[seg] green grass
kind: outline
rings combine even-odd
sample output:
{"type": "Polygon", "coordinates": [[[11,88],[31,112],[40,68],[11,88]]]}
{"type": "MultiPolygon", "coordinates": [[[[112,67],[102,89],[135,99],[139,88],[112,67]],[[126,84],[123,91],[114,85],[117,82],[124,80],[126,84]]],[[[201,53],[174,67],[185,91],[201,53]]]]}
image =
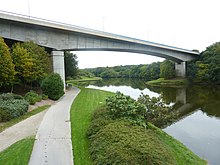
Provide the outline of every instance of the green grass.
{"type": "Polygon", "coordinates": [[[0,124],[0,132],[4,131],[5,129],[14,125],[20,122],[21,121],[26,119],[32,116],[45,110],[51,106],[49,105],[46,105],[42,106],[31,111],[26,113],[26,114],[23,115],[17,118],[11,119],[10,121],[6,122],[0,124]]]}
{"type": "Polygon", "coordinates": [[[188,84],[188,80],[186,79],[182,79],[180,78],[176,79],[172,79],[166,80],[163,78],[159,78],[159,79],[146,82],[146,84],[151,85],[156,85],[171,86],[177,86],[186,85],[188,84]]]}
{"type": "Polygon", "coordinates": [[[169,150],[172,155],[173,159],[174,157],[178,165],[186,165],[184,164],[191,165],[206,165],[207,163],[206,161],[202,159],[198,156],[195,154],[184,145],[180,142],[169,135],[160,129],[151,124],[150,125],[151,129],[155,132],[157,137],[161,139],[159,140],[163,143],[167,150],[169,150]]]}
{"type": "Polygon", "coordinates": [[[11,146],[0,153],[0,164],[3,165],[27,165],[29,161],[32,151],[34,143],[34,137],[30,137],[17,142],[11,146]]]}
{"type": "Polygon", "coordinates": [[[74,101],[71,108],[71,130],[73,147],[74,159],[74,164],[77,165],[88,165],[92,164],[91,161],[88,149],[88,140],[86,136],[86,133],[89,126],[91,122],[91,117],[94,111],[100,106],[104,104],[106,97],[112,95],[112,93],[104,91],[92,89],[88,89],[84,88],[85,89],[81,89],[81,91],[77,97],[74,101]]]}

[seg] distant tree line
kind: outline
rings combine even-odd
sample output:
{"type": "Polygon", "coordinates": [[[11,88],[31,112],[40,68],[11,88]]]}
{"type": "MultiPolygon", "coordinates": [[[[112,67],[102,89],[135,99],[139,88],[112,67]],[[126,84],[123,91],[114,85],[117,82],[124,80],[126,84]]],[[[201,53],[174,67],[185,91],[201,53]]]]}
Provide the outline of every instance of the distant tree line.
{"type": "Polygon", "coordinates": [[[157,79],[161,77],[166,78],[173,78],[175,75],[174,63],[170,61],[166,60],[163,62],[155,62],[151,64],[133,65],[120,66],[108,67],[101,67],[95,68],[85,69],[85,71],[93,73],[95,76],[105,78],[133,78],[149,80],[153,80],[157,79]]]}
{"type": "MultiPolygon", "coordinates": [[[[88,69],[84,69],[84,71],[89,72],[93,74],[98,77],[107,78],[133,78],[144,79],[148,81],[150,80],[154,80],[159,78],[170,79],[175,78],[175,73],[174,62],[167,60],[162,61],[164,62],[155,62],[151,64],[141,65],[128,65],[124,66],[104,67],[92,68],[88,69]]],[[[201,53],[199,59],[192,61],[187,62],[187,75],[188,79],[194,83],[209,83],[220,84],[220,42],[218,42],[208,47],[207,48],[207,49],[201,53]]]]}

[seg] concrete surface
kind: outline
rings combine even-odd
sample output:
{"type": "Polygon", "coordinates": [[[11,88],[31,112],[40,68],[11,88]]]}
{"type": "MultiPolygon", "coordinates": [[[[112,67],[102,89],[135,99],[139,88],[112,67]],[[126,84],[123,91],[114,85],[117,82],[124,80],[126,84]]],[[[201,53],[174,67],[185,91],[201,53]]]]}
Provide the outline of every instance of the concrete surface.
{"type": "Polygon", "coordinates": [[[11,127],[7,129],[0,133],[0,152],[7,148],[16,142],[29,136],[33,136],[35,135],[40,124],[46,112],[47,111],[43,111],[43,112],[37,114],[26,119],[11,127]]]}
{"type": "Polygon", "coordinates": [[[36,136],[36,139],[32,153],[29,163],[29,165],[70,165],[74,164],[73,161],[72,145],[71,138],[70,112],[71,105],[73,101],[77,95],[80,91],[78,88],[74,88],[69,91],[55,104],[49,108],[41,123],[36,136]]]}

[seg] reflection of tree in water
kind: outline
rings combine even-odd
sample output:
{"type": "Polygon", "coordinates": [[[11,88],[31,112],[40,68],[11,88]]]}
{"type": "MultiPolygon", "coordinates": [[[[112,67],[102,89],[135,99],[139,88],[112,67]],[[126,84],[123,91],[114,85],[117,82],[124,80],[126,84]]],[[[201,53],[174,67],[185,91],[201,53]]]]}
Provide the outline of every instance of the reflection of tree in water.
{"type": "Polygon", "coordinates": [[[161,94],[161,97],[166,104],[175,103],[173,108],[177,110],[177,109],[181,108],[186,110],[182,111],[180,115],[184,116],[191,113],[199,108],[208,115],[213,116],[220,118],[220,86],[190,86],[186,88],[163,87],[145,85],[144,81],[135,79],[104,79],[101,81],[93,82],[93,85],[99,86],[100,87],[113,85],[116,86],[130,86],[135,89],[139,88],[137,89],[143,90],[146,88],[153,92],[161,94]],[[178,90],[186,90],[186,102],[187,106],[183,107],[181,106],[185,105],[179,101],[178,103],[176,99],[179,93],[178,90]]]}
{"type": "Polygon", "coordinates": [[[194,104],[196,104],[200,106],[202,111],[204,112],[208,115],[218,117],[220,118],[220,86],[194,86],[187,89],[187,100],[188,100],[194,104]]]}
{"type": "Polygon", "coordinates": [[[111,86],[130,86],[135,89],[138,89],[142,90],[146,88],[146,86],[143,80],[136,79],[120,78],[112,78],[110,79],[102,79],[102,81],[92,82],[91,85],[94,85],[100,87],[113,85],[111,86]]]}
{"type": "Polygon", "coordinates": [[[172,103],[176,101],[176,94],[177,90],[176,92],[177,89],[172,87],[168,87],[152,86],[148,85],[147,87],[150,91],[161,94],[161,98],[167,103],[165,104],[169,104],[172,103]]]}

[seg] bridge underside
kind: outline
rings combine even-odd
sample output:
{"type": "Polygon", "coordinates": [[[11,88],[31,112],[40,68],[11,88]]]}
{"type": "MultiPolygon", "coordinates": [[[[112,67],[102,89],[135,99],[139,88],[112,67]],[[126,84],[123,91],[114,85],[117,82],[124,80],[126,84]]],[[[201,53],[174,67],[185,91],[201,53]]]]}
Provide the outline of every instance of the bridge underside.
{"type": "Polygon", "coordinates": [[[55,72],[59,72],[64,79],[64,64],[63,51],[67,50],[76,51],[109,51],[126,52],[137,53],[156,56],[168,59],[176,62],[177,76],[185,77],[185,61],[189,61],[195,59],[199,57],[197,53],[187,50],[164,45],[145,41],[113,34],[83,28],[61,25],[55,23],[47,22],[36,20],[1,14],[0,23],[0,35],[5,39],[9,41],[18,41],[22,42],[27,41],[32,41],[43,47],[47,48],[48,51],[52,51],[54,70],[55,72]]]}

